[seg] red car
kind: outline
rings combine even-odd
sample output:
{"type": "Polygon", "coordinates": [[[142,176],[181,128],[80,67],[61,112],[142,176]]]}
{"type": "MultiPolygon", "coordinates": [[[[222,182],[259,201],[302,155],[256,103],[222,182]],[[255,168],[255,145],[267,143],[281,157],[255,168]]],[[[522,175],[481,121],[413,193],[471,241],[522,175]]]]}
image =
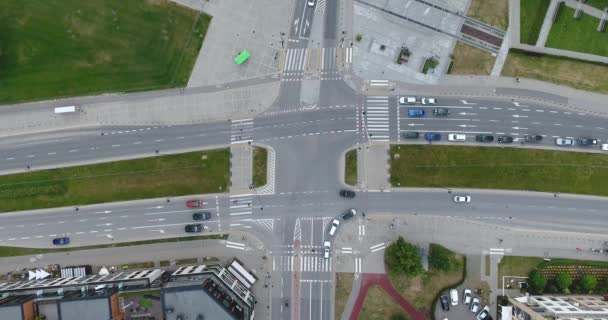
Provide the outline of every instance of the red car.
{"type": "Polygon", "coordinates": [[[202,208],[204,203],[203,202],[202,200],[188,200],[186,204],[188,208],[202,208]]]}

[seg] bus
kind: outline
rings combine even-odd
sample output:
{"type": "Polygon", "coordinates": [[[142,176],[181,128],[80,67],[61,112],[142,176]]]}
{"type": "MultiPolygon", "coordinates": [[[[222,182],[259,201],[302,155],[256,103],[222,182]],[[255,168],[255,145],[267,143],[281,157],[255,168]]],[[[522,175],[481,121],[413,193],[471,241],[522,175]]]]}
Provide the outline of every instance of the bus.
{"type": "Polygon", "coordinates": [[[241,65],[243,63],[250,57],[250,53],[246,50],[243,50],[234,60],[237,65],[241,65]]]}

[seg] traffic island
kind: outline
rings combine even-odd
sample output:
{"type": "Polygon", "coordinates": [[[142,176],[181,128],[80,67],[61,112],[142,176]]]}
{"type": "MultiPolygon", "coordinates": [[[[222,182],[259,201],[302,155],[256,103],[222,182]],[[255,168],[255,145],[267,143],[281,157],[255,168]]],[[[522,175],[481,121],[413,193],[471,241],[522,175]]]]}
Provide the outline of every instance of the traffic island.
{"type": "Polygon", "coordinates": [[[345,153],[345,164],[344,179],[346,184],[353,186],[357,185],[357,151],[358,150],[354,149],[349,151],[345,153]]]}
{"type": "Polygon", "coordinates": [[[253,185],[257,188],[266,185],[267,181],[267,171],[268,153],[268,149],[261,147],[254,147],[253,154],[253,185]]]}

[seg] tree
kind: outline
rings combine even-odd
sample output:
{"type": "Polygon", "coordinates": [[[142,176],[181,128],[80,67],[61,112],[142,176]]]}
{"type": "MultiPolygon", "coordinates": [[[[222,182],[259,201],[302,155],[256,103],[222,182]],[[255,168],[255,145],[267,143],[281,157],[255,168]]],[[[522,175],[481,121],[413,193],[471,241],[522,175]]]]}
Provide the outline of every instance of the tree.
{"type": "Polygon", "coordinates": [[[556,276],[556,283],[558,287],[562,290],[565,290],[569,288],[572,283],[572,279],[571,276],[566,273],[562,272],[556,276]]]}
{"type": "Polygon", "coordinates": [[[597,286],[597,279],[595,276],[587,274],[582,277],[580,281],[582,288],[587,292],[594,290],[597,286]]]}
{"type": "Polygon", "coordinates": [[[542,293],[544,289],[547,284],[547,278],[542,274],[537,271],[539,270],[534,270],[530,273],[529,278],[529,280],[532,287],[536,292],[542,293]]]}
{"type": "Polygon", "coordinates": [[[460,266],[459,262],[455,258],[453,252],[446,248],[442,246],[435,244],[431,244],[430,249],[428,260],[429,264],[431,268],[442,271],[450,271],[455,269],[460,266]]]}
{"type": "Polygon", "coordinates": [[[390,271],[397,273],[405,274],[409,276],[415,276],[422,273],[423,269],[419,252],[417,247],[407,242],[400,236],[396,241],[387,247],[385,254],[385,261],[390,271]]]}

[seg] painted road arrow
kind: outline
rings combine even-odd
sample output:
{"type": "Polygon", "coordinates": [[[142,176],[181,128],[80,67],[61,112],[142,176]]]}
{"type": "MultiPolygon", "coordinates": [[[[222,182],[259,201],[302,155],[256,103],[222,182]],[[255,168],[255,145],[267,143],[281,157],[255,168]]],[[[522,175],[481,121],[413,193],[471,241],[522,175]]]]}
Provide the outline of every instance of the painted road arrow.
{"type": "Polygon", "coordinates": [[[416,126],[422,126],[425,124],[421,124],[409,123],[408,126],[413,126],[411,127],[416,126]]]}
{"type": "Polygon", "coordinates": [[[519,117],[523,118],[527,118],[528,116],[523,115],[519,115],[515,114],[517,115],[511,115],[516,118],[521,118],[519,117]]]}
{"type": "Polygon", "coordinates": [[[163,218],[158,218],[160,219],[147,220],[150,222],[161,222],[167,220],[163,218]]]}

